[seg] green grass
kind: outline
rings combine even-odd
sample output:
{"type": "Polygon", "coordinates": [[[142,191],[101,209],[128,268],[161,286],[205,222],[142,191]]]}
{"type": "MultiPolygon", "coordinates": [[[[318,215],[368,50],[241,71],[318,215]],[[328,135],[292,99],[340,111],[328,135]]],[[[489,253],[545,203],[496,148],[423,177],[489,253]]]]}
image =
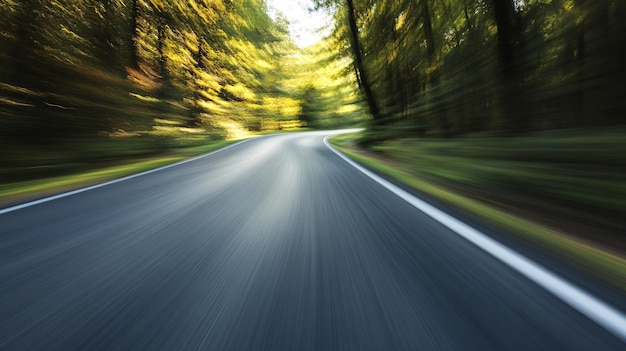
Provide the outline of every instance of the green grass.
{"type": "Polygon", "coordinates": [[[412,173],[469,185],[487,185],[495,190],[527,196],[535,196],[552,202],[604,215],[609,214],[617,218],[626,217],[626,178],[624,174],[626,166],[626,134],[622,129],[585,135],[575,134],[544,134],[523,138],[469,138],[454,140],[434,140],[402,139],[385,142],[375,146],[371,150],[408,165],[412,173]]]}
{"type": "MultiPolygon", "coordinates": [[[[508,147],[498,148],[495,140],[461,140],[451,141],[425,140],[404,140],[390,141],[373,149],[383,153],[389,160],[388,162],[364,153],[356,152],[353,146],[360,134],[345,134],[330,138],[330,142],[342,152],[356,161],[393,179],[443,201],[497,227],[504,229],[542,247],[552,254],[586,272],[626,292],[626,258],[613,254],[563,233],[558,232],[481,201],[463,195],[432,180],[437,177],[462,184],[466,182],[482,186],[500,187],[500,177],[531,177],[531,182],[540,183],[554,181],[570,182],[570,175],[559,175],[560,166],[537,167],[536,163],[552,162],[552,157],[548,157],[538,146],[534,152],[530,150],[533,144],[528,140],[518,140],[508,147]],[[495,156],[508,161],[517,157],[523,159],[524,166],[507,170],[510,165],[497,164],[494,160],[495,156]],[[473,165],[476,159],[486,160],[477,165],[473,165]],[[500,172],[495,175],[488,174],[495,170],[500,172]],[[546,176],[540,176],[544,172],[548,172],[546,176]],[[508,151],[512,156],[506,156],[508,151]]],[[[622,175],[608,172],[611,176],[607,179],[582,180],[578,182],[600,183],[592,185],[598,188],[606,187],[609,192],[612,186],[624,186],[617,181],[622,175]]],[[[578,200],[589,199],[608,207],[621,203],[621,199],[615,202],[584,195],[571,194],[567,190],[558,196],[575,196],[578,200]]],[[[583,159],[588,162],[593,160],[594,148],[584,148],[589,154],[576,156],[570,149],[560,152],[570,154],[569,166],[583,159]]],[[[618,148],[625,146],[622,140],[612,140],[618,143],[618,148]]],[[[620,156],[615,155],[615,163],[621,163],[620,156]]],[[[570,139],[560,145],[575,142],[570,139]]],[[[578,172],[586,171],[583,167],[579,167],[578,172]]]]}
{"type": "Polygon", "coordinates": [[[231,144],[237,141],[211,141],[201,145],[172,149],[161,154],[140,158],[124,158],[123,153],[113,161],[107,162],[106,166],[91,165],[89,170],[80,170],[86,166],[77,163],[73,167],[68,166],[63,169],[69,174],[22,181],[0,183],[0,203],[12,203],[79,188],[112,180],[163,166],[201,154],[213,151],[231,144]]]}

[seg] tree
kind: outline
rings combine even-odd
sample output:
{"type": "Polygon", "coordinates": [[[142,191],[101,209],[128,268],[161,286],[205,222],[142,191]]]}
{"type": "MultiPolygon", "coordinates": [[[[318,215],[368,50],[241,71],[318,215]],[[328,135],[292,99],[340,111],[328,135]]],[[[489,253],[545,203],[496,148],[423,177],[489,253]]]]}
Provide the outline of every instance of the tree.
{"type": "Polygon", "coordinates": [[[139,69],[139,23],[140,9],[139,0],[131,0],[130,5],[129,27],[128,34],[129,60],[129,64],[130,68],[137,70],[139,69]]]}
{"type": "Polygon", "coordinates": [[[381,118],[379,107],[371,87],[368,73],[363,60],[363,51],[359,36],[356,17],[357,17],[356,9],[353,3],[353,0],[346,0],[346,8],[350,32],[350,41],[354,58],[355,70],[357,74],[357,81],[364,93],[369,110],[375,122],[380,122],[381,118]]]}
{"type": "MultiPolygon", "coordinates": [[[[520,53],[515,47],[520,45],[522,31],[520,21],[516,19],[516,14],[513,0],[492,0],[495,20],[497,27],[499,72],[502,87],[499,102],[503,116],[502,120],[505,121],[505,129],[511,132],[527,132],[530,128],[530,115],[523,113],[520,109],[522,105],[518,102],[519,98],[521,81],[521,65],[516,63],[516,55],[520,53]]],[[[522,57],[517,60],[523,61],[522,57]]]]}

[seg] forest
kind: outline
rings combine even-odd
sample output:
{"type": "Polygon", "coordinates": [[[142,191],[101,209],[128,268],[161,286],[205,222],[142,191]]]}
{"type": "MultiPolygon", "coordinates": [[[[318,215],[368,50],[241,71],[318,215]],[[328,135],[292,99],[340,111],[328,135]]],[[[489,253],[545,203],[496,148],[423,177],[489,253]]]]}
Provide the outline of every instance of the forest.
{"type": "Polygon", "coordinates": [[[198,145],[208,141],[237,138],[252,132],[310,127],[331,128],[362,121],[364,117],[353,76],[342,76],[347,60],[335,60],[328,50],[300,49],[290,40],[285,19],[269,17],[266,3],[259,0],[1,0],[0,5],[0,156],[3,164],[2,177],[9,181],[41,176],[42,170],[51,175],[64,172],[63,164],[103,162],[118,158],[138,157],[161,152],[175,147],[198,145]]]}
{"type": "Polygon", "coordinates": [[[0,5],[0,155],[5,168],[2,177],[23,177],[24,170],[47,166],[53,150],[59,163],[77,159],[97,160],[148,154],[179,145],[192,145],[209,140],[227,139],[250,132],[305,127],[324,129],[364,124],[368,130],[360,142],[365,145],[405,136],[444,138],[468,135],[518,135],[541,130],[622,126],[626,111],[624,82],[626,78],[626,3],[619,0],[594,1],[582,0],[316,0],[315,5],[333,15],[332,34],[316,45],[300,49],[290,39],[285,18],[268,16],[268,4],[260,0],[1,0],[0,5]]]}
{"type": "Polygon", "coordinates": [[[337,23],[335,33],[345,54],[354,58],[354,71],[371,116],[371,126],[387,132],[376,134],[383,138],[398,135],[449,137],[480,132],[498,133],[507,135],[552,129],[597,127],[623,124],[626,108],[624,101],[626,90],[622,86],[626,73],[624,66],[626,35],[626,3],[621,1],[549,0],[424,0],[376,1],[347,0],[343,1],[319,1],[318,4],[334,10],[337,23]]]}
{"type": "Polygon", "coordinates": [[[0,0],[0,300],[0,349],[70,349],[264,349],[619,349],[626,335],[626,0],[0,0]],[[299,45],[288,16],[272,7],[280,1],[329,18],[316,44],[299,45]]]}

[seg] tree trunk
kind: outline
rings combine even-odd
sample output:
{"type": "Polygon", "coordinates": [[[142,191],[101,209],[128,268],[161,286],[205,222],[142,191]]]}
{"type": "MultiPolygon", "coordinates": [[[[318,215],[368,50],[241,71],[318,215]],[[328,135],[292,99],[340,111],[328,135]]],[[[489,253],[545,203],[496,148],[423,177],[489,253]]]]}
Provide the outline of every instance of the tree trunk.
{"type": "Polygon", "coordinates": [[[116,71],[120,68],[119,54],[120,50],[118,38],[116,36],[116,23],[118,15],[115,11],[115,7],[112,0],[97,0],[97,8],[94,8],[93,19],[94,23],[92,31],[92,39],[96,50],[95,55],[102,67],[116,71]]]}
{"type": "Polygon", "coordinates": [[[575,126],[581,126],[586,124],[585,117],[585,90],[584,86],[585,82],[585,32],[584,21],[581,21],[577,26],[577,42],[575,56],[574,56],[576,64],[576,85],[575,102],[576,110],[574,111],[575,121],[575,126]]]}
{"type": "Polygon", "coordinates": [[[353,2],[353,0],[345,0],[348,8],[348,18],[350,30],[351,41],[351,45],[355,61],[355,67],[358,73],[356,78],[361,82],[361,87],[364,93],[369,110],[374,120],[375,124],[382,124],[380,111],[373,92],[371,88],[366,69],[365,68],[362,55],[362,49],[360,43],[356,21],[356,14],[353,2]]]}
{"type": "MultiPolygon", "coordinates": [[[[450,132],[450,124],[447,116],[447,112],[440,91],[440,72],[438,70],[432,70],[429,76],[431,86],[431,90],[434,94],[433,102],[439,134],[445,137],[449,136],[450,132]]],[[[430,9],[428,0],[421,0],[423,24],[426,37],[427,55],[429,66],[433,66],[435,58],[435,42],[430,9]]]]}
{"type": "Polygon", "coordinates": [[[44,5],[38,0],[23,0],[21,4],[17,7],[15,22],[17,27],[14,36],[14,41],[11,49],[10,55],[13,59],[13,67],[11,79],[14,83],[21,84],[27,83],[31,88],[39,86],[40,79],[36,78],[35,65],[39,59],[36,57],[38,46],[38,42],[39,28],[37,24],[41,18],[41,13],[44,12],[44,5]]]}
{"type": "Polygon", "coordinates": [[[432,64],[435,52],[435,48],[434,37],[433,33],[432,24],[428,0],[421,0],[423,21],[426,38],[427,52],[429,64],[432,64]]]}
{"type": "Polygon", "coordinates": [[[132,0],[131,5],[130,31],[129,45],[130,51],[129,63],[132,69],[139,69],[139,52],[138,46],[139,36],[138,19],[140,14],[139,7],[139,0],[132,0]]]}
{"type": "Polygon", "coordinates": [[[515,65],[515,52],[516,34],[521,35],[521,29],[518,22],[517,24],[514,19],[515,11],[513,0],[492,0],[494,11],[494,15],[497,27],[499,70],[498,74],[500,86],[498,96],[498,103],[500,110],[500,116],[503,129],[510,133],[515,133],[526,132],[529,128],[530,124],[528,118],[522,112],[524,107],[520,103],[520,88],[521,78],[520,68],[515,65]]]}
{"type": "Polygon", "coordinates": [[[165,48],[166,32],[167,28],[164,19],[160,18],[159,21],[157,31],[157,48],[159,57],[158,59],[159,67],[159,71],[161,75],[162,84],[165,86],[169,83],[169,74],[168,70],[167,57],[165,53],[165,48]]]}
{"type": "Polygon", "coordinates": [[[493,0],[494,12],[497,28],[499,59],[503,69],[503,74],[509,74],[513,67],[513,49],[514,45],[513,34],[513,20],[514,6],[512,0],[493,0]]]}
{"type": "Polygon", "coordinates": [[[191,127],[196,127],[201,125],[202,123],[200,115],[202,113],[202,109],[200,105],[201,96],[200,93],[200,86],[199,82],[201,78],[195,71],[201,71],[205,69],[204,58],[205,53],[204,53],[202,45],[203,40],[199,38],[198,45],[198,49],[196,55],[196,70],[192,69],[191,71],[192,79],[191,78],[192,86],[191,85],[192,93],[192,108],[189,109],[189,118],[188,125],[191,127]]]}

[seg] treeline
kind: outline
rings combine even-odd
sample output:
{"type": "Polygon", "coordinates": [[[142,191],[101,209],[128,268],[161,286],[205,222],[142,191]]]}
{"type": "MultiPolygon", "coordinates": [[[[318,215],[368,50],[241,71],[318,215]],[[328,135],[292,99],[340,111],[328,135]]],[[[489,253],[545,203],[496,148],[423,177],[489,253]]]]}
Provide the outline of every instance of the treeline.
{"type": "Polygon", "coordinates": [[[252,129],[262,129],[264,118],[274,120],[273,125],[291,119],[297,119],[297,112],[285,116],[274,105],[297,104],[281,85],[284,78],[284,58],[296,49],[288,37],[285,23],[269,18],[263,0],[2,0],[0,6],[0,137],[5,155],[13,147],[64,143],[72,140],[114,135],[122,136],[148,132],[152,135],[179,133],[200,133],[221,139],[231,126],[252,129]]]}
{"type": "Polygon", "coordinates": [[[352,69],[351,61],[336,47],[334,38],[326,38],[318,43],[302,50],[301,54],[296,57],[298,71],[293,76],[296,81],[292,89],[299,92],[298,97],[300,101],[300,112],[299,119],[308,126],[313,128],[328,129],[349,126],[362,125],[368,116],[359,93],[357,84],[352,69]]]}
{"type": "Polygon", "coordinates": [[[545,129],[602,126],[624,124],[626,91],[622,86],[626,80],[626,2],[619,0],[592,1],[586,0],[425,0],[376,1],[372,0],[318,0],[317,4],[334,11],[336,20],[335,36],[339,47],[353,59],[353,69],[370,112],[374,129],[387,131],[391,135],[408,134],[444,137],[479,132],[513,134],[545,129]]]}

